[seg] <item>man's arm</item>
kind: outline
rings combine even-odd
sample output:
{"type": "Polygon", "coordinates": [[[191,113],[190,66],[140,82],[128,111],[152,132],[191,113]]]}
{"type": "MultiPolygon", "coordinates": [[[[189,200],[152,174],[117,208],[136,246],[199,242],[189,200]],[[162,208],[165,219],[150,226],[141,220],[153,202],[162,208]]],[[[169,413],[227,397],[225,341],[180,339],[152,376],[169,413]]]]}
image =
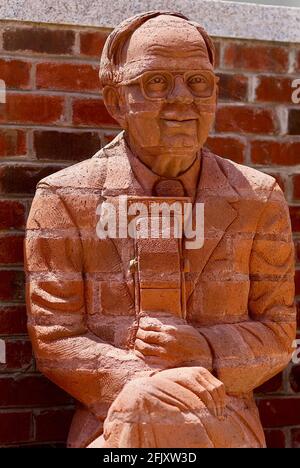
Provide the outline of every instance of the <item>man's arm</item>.
{"type": "Polygon", "coordinates": [[[288,209],[281,190],[276,184],[261,215],[254,238],[249,267],[250,280],[249,303],[249,320],[239,323],[194,328],[184,323],[174,323],[173,317],[157,318],[158,323],[152,323],[153,319],[145,318],[141,320],[136,343],[137,348],[145,357],[146,361],[164,360],[172,367],[187,365],[202,366],[213,372],[216,377],[225,384],[227,393],[234,394],[248,393],[279,372],[288,364],[292,350],[292,342],[295,336],[294,279],[294,253],[288,209]]]}
{"type": "Polygon", "coordinates": [[[83,252],[78,230],[66,205],[57,190],[44,183],[40,183],[34,199],[28,221],[25,248],[27,279],[27,293],[28,327],[39,369],[50,379],[88,407],[97,415],[103,404],[111,403],[127,381],[149,369],[144,362],[133,354],[117,348],[102,341],[88,330],[86,323],[83,273],[83,252]]]}
{"type": "Polygon", "coordinates": [[[289,362],[292,351],[292,342],[295,337],[294,278],[294,252],[288,208],[281,190],[276,184],[262,213],[258,225],[252,248],[249,268],[251,284],[248,303],[250,320],[237,324],[229,324],[204,327],[198,330],[207,339],[213,354],[213,365],[215,376],[224,383],[228,393],[248,393],[282,370],[289,362]]]}

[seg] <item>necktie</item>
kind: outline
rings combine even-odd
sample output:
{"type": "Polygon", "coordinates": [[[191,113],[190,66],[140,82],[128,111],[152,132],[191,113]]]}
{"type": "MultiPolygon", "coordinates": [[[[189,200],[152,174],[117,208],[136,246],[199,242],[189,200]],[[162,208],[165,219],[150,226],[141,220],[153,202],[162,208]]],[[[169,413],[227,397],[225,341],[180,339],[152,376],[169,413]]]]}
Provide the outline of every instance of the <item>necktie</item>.
{"type": "Polygon", "coordinates": [[[153,189],[153,193],[155,196],[162,197],[182,197],[186,196],[185,190],[183,185],[181,181],[176,179],[160,179],[155,185],[153,189]]]}

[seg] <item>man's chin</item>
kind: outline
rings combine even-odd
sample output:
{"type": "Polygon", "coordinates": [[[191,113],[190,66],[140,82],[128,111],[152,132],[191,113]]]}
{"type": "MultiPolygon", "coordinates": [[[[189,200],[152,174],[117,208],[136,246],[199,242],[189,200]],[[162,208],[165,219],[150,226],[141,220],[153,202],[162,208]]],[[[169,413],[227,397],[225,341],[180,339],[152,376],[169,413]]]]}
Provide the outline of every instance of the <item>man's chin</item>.
{"type": "Polygon", "coordinates": [[[173,146],[175,147],[162,145],[160,146],[156,146],[144,148],[144,150],[146,150],[148,154],[151,154],[156,157],[159,156],[171,157],[175,158],[184,159],[189,155],[193,154],[197,154],[201,149],[201,147],[199,146],[173,146]]]}
{"type": "Polygon", "coordinates": [[[161,140],[161,148],[165,148],[165,152],[169,150],[173,152],[176,151],[180,152],[181,151],[199,151],[197,150],[201,148],[200,147],[199,141],[195,140],[196,139],[189,136],[181,135],[176,136],[175,138],[174,134],[172,137],[163,137],[161,140]]]}

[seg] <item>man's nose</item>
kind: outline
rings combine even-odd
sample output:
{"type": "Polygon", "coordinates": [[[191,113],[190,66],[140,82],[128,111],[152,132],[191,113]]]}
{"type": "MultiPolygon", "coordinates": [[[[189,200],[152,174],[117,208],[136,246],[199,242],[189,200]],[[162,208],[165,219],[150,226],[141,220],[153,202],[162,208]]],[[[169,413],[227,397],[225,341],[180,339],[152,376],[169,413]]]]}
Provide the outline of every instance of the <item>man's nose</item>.
{"type": "Polygon", "coordinates": [[[192,103],[194,99],[192,94],[186,85],[183,78],[180,76],[176,76],[174,82],[174,86],[172,91],[168,96],[168,102],[170,103],[179,102],[187,104],[191,104],[192,103]]]}

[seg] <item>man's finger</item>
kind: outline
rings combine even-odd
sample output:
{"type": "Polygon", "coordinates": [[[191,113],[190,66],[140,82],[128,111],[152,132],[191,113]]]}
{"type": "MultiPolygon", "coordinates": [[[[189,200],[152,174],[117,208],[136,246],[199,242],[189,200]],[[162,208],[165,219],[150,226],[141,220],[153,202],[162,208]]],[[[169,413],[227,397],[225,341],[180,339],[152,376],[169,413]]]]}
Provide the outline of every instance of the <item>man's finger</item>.
{"type": "Polygon", "coordinates": [[[217,416],[217,407],[215,402],[212,396],[209,391],[208,391],[203,387],[199,386],[199,390],[197,391],[194,390],[194,392],[204,404],[209,411],[214,415],[212,416],[217,416]],[[202,387],[202,391],[201,389],[202,387]]]}
{"type": "Polygon", "coordinates": [[[160,356],[165,357],[167,354],[166,350],[161,346],[154,344],[145,343],[145,342],[139,339],[136,339],[135,344],[135,349],[140,352],[145,356],[160,356]]]}
{"type": "Polygon", "coordinates": [[[207,390],[208,390],[212,397],[215,403],[217,415],[219,417],[223,417],[223,415],[225,404],[225,400],[223,396],[219,391],[219,383],[216,384],[212,383],[207,379],[203,378],[203,379],[202,383],[207,390]]]}
{"type": "Polygon", "coordinates": [[[171,341],[171,337],[167,334],[165,333],[146,330],[139,328],[137,332],[136,338],[141,340],[145,342],[146,343],[153,344],[157,344],[161,346],[166,346],[171,341]]]}
{"type": "Polygon", "coordinates": [[[215,388],[215,390],[218,395],[218,399],[220,403],[222,410],[222,414],[226,405],[226,392],[224,384],[215,377],[210,373],[207,374],[206,378],[209,382],[210,381],[215,388]]]}
{"type": "Polygon", "coordinates": [[[167,333],[173,336],[176,332],[176,327],[175,327],[168,325],[160,324],[150,321],[147,319],[141,319],[139,322],[139,327],[144,330],[148,331],[161,332],[167,333]]]}

